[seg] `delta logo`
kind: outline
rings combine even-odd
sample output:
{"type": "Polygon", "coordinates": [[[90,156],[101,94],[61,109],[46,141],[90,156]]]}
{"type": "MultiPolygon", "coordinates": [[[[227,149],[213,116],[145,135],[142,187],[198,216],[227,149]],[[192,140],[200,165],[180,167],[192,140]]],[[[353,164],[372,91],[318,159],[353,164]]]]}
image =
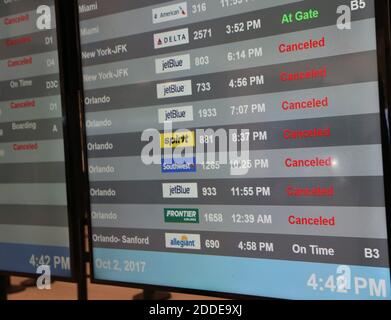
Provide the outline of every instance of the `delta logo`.
{"type": "Polygon", "coordinates": [[[163,183],[162,186],[162,190],[163,198],[170,198],[175,199],[182,198],[198,198],[198,184],[196,183],[163,183]]]}
{"type": "Polygon", "coordinates": [[[196,172],[196,159],[195,157],[191,158],[174,158],[170,157],[172,158],[162,158],[161,169],[163,174],[164,173],[179,173],[192,172],[196,172]]]}
{"type": "Polygon", "coordinates": [[[181,29],[171,31],[155,34],[154,35],[154,49],[158,49],[175,46],[187,44],[189,43],[189,32],[188,28],[185,28],[181,29]]]}
{"type": "Polygon", "coordinates": [[[166,248],[181,249],[200,250],[201,248],[200,234],[182,234],[166,233],[165,236],[166,244],[166,248]]]}
{"type": "Polygon", "coordinates": [[[195,145],[195,135],[193,131],[183,131],[185,132],[166,133],[162,133],[161,136],[161,148],[164,149],[168,148],[187,147],[194,147],[195,145]]]}
{"type": "Polygon", "coordinates": [[[199,209],[187,208],[165,208],[164,211],[164,219],[165,223],[184,223],[199,224],[199,209]]]}
{"type": "Polygon", "coordinates": [[[156,24],[186,18],[188,17],[187,2],[182,2],[177,4],[156,8],[152,10],[153,20],[153,24],[156,24]]]}
{"type": "Polygon", "coordinates": [[[190,54],[184,54],[186,55],[182,55],[169,57],[157,59],[155,61],[155,65],[156,73],[158,74],[174,72],[188,70],[190,70],[191,66],[190,59],[190,54]]]}

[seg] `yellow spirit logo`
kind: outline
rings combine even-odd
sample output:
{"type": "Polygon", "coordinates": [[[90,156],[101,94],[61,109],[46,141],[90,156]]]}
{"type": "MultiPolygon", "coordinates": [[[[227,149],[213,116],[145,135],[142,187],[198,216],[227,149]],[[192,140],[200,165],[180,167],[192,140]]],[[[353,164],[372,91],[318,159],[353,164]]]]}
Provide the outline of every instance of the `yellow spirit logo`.
{"type": "Polygon", "coordinates": [[[161,134],[161,148],[167,148],[186,147],[194,147],[195,145],[195,141],[194,132],[187,131],[185,132],[167,133],[161,134]]]}

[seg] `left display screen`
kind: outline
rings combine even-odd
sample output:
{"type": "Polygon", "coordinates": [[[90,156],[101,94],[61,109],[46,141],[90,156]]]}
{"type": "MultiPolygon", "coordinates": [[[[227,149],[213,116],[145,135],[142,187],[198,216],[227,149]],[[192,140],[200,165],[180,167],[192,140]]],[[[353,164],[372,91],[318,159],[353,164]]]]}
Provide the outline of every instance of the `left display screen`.
{"type": "Polygon", "coordinates": [[[60,71],[56,29],[55,0],[9,0],[5,1],[1,0],[0,5],[0,272],[10,273],[35,274],[40,265],[50,266],[51,275],[66,278],[71,276],[70,250],[64,136],[63,131],[64,116],[61,95],[60,71]]]}

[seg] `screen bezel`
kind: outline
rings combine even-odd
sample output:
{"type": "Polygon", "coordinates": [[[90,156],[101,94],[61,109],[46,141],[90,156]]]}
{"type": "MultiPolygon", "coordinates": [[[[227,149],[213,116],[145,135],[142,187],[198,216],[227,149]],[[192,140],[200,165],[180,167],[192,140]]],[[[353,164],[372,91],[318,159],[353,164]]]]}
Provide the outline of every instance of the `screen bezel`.
{"type": "MultiPolygon", "coordinates": [[[[391,103],[391,58],[390,35],[390,4],[389,0],[374,0],[375,4],[376,33],[378,64],[378,72],[380,112],[383,156],[384,180],[387,233],[388,233],[388,255],[390,263],[391,251],[391,169],[390,167],[391,161],[391,148],[390,137],[391,131],[386,114],[391,115],[391,109],[388,107],[391,103]]],[[[219,298],[238,299],[261,299],[274,300],[279,298],[263,296],[257,296],[234,293],[167,286],[135,283],[97,279],[94,272],[94,261],[93,256],[92,233],[91,203],[89,200],[87,204],[88,220],[88,231],[89,255],[90,261],[89,265],[91,283],[140,289],[146,290],[163,291],[197,295],[210,296],[219,298]]],[[[85,162],[86,169],[88,168],[87,149],[85,142],[83,148],[86,155],[85,162]]],[[[82,122],[83,128],[84,141],[86,141],[86,130],[84,118],[82,122]]],[[[87,176],[88,182],[87,196],[90,200],[89,189],[89,180],[87,176]]],[[[79,56],[81,62],[81,49],[79,46],[79,56]]],[[[84,88],[81,92],[84,102],[84,88]]],[[[80,28],[78,28],[78,33],[80,32],[80,28]]],[[[82,116],[85,117],[85,111],[82,116]]],[[[82,70],[80,75],[82,78],[82,70]]]]}
{"type": "MultiPolygon", "coordinates": [[[[68,31],[63,26],[63,22],[65,18],[61,16],[63,11],[62,8],[64,1],[58,0],[54,0],[56,24],[57,47],[59,68],[61,104],[63,123],[64,160],[65,164],[67,201],[67,211],[69,240],[70,260],[70,269],[71,273],[69,277],[52,275],[50,279],[67,282],[78,282],[78,267],[82,262],[79,258],[81,249],[79,244],[81,235],[79,231],[78,224],[79,218],[83,207],[81,202],[75,199],[78,194],[83,194],[84,191],[81,186],[80,182],[75,179],[75,177],[80,177],[82,163],[79,164],[73,160],[75,152],[71,149],[72,145],[70,142],[73,135],[70,126],[76,121],[77,126],[79,123],[78,118],[79,114],[72,107],[78,99],[77,83],[71,81],[72,70],[66,67],[70,65],[68,57],[65,55],[66,37],[68,31]]],[[[5,276],[36,277],[40,274],[7,270],[0,270],[0,275],[5,276]]]]}

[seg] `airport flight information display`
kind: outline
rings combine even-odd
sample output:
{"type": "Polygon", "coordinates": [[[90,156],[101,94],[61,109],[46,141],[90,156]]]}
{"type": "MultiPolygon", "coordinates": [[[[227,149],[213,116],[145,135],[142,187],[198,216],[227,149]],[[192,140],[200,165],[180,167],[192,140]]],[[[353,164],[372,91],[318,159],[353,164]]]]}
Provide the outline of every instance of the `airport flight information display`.
{"type": "Polygon", "coordinates": [[[317,0],[207,0],[169,1],[79,0],[79,7],[92,224],[93,275],[96,280],[113,283],[151,285],[225,293],[295,299],[389,299],[391,295],[382,154],[377,56],[375,1],[317,0]]]}
{"type": "Polygon", "coordinates": [[[59,58],[57,47],[57,42],[54,0],[0,0],[0,7],[0,272],[35,274],[41,265],[50,266],[51,276],[71,277],[65,163],[63,133],[63,120],[60,83],[59,58]]]}

